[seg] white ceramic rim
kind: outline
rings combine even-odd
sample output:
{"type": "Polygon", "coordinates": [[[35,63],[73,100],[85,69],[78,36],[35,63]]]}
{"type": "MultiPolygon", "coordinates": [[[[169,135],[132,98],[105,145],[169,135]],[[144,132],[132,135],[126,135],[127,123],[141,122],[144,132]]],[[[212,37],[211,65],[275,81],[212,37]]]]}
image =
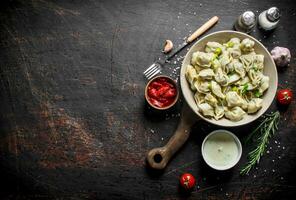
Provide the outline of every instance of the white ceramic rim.
{"type": "Polygon", "coordinates": [[[218,129],[208,134],[203,141],[201,149],[202,155],[202,156],[204,160],[207,164],[207,165],[216,170],[221,170],[219,171],[227,170],[235,166],[239,161],[241,157],[242,153],[242,146],[240,141],[236,135],[231,132],[227,130],[222,129],[218,129]],[[226,133],[233,137],[236,143],[237,143],[239,153],[238,151],[238,154],[237,159],[232,163],[228,165],[224,166],[217,166],[213,165],[210,163],[205,159],[204,146],[205,142],[209,139],[208,138],[215,134],[220,133],[222,132],[222,133],[226,133]]]}
{"type": "Polygon", "coordinates": [[[184,98],[186,102],[193,112],[201,118],[206,121],[212,124],[224,127],[235,127],[245,125],[250,123],[254,121],[264,114],[268,109],[271,105],[275,97],[278,85],[278,78],[277,69],[273,59],[270,53],[266,47],[260,42],[255,38],[245,33],[240,32],[231,30],[224,30],[220,31],[217,31],[207,35],[203,37],[196,42],[191,47],[187,52],[182,62],[181,68],[180,71],[180,78],[181,90],[184,98]],[[204,40],[211,36],[220,33],[230,33],[239,34],[253,40],[260,46],[264,49],[271,59],[274,68],[276,73],[274,75],[276,85],[271,86],[276,87],[275,90],[274,94],[272,94],[272,100],[263,108],[261,108],[260,115],[253,116],[252,119],[248,120],[241,120],[237,122],[233,123],[219,123],[218,121],[212,120],[208,118],[203,116],[198,110],[197,112],[193,106],[189,103],[185,93],[184,92],[183,87],[185,87],[185,83],[183,82],[187,81],[184,73],[184,78],[182,75],[182,68],[184,68],[185,63],[185,58],[188,57],[193,48],[194,48],[199,41],[204,40]]]}

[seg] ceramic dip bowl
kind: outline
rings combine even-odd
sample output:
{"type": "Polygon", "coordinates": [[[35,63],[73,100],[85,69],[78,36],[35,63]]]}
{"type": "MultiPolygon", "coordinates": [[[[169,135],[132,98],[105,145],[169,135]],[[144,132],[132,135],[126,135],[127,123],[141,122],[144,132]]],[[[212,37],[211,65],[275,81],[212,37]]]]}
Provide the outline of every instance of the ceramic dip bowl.
{"type": "Polygon", "coordinates": [[[202,152],[202,156],[205,162],[212,168],[218,170],[226,170],[231,168],[237,164],[241,157],[242,153],[242,147],[241,143],[237,137],[232,133],[226,130],[219,129],[221,130],[216,130],[212,132],[208,135],[205,138],[202,144],[201,150],[202,152]]]}

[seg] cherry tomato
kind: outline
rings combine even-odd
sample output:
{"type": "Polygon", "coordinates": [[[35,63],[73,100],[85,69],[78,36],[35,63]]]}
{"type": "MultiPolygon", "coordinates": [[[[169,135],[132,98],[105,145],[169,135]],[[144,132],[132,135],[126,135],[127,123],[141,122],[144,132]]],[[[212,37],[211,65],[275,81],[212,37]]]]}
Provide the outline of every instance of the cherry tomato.
{"type": "Polygon", "coordinates": [[[183,188],[187,190],[190,190],[194,188],[196,182],[194,176],[192,174],[188,173],[184,173],[180,178],[180,183],[183,188]]]}
{"type": "Polygon", "coordinates": [[[291,90],[287,89],[282,89],[278,91],[277,95],[277,99],[279,103],[279,104],[283,105],[287,105],[290,104],[293,98],[293,95],[291,90]]]}

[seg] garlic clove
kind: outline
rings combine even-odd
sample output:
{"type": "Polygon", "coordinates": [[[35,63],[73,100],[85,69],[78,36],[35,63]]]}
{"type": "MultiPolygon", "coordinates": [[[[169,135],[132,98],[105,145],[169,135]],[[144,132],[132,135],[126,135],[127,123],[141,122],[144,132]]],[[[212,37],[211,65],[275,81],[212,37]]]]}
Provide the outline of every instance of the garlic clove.
{"type": "Polygon", "coordinates": [[[165,53],[169,53],[173,48],[173,42],[170,40],[166,40],[163,51],[165,53]]]}
{"type": "Polygon", "coordinates": [[[272,49],[271,53],[272,57],[274,60],[278,68],[279,67],[284,67],[289,65],[291,59],[291,55],[289,49],[282,47],[278,47],[278,46],[273,49],[272,49]]]}

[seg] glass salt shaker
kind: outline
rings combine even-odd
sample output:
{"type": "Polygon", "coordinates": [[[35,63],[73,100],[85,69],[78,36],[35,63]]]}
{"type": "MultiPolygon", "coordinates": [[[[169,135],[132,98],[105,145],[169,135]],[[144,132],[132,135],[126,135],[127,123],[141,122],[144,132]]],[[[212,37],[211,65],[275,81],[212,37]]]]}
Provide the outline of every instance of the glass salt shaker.
{"type": "Polygon", "coordinates": [[[260,14],[258,18],[258,22],[261,28],[265,30],[266,31],[272,30],[272,29],[276,28],[279,22],[280,16],[280,12],[278,8],[276,7],[272,7],[264,11],[260,14]]]}
{"type": "Polygon", "coordinates": [[[250,33],[252,29],[255,25],[256,23],[256,19],[255,14],[251,11],[247,11],[245,12],[239,16],[234,25],[234,29],[241,32],[250,33]]]}

